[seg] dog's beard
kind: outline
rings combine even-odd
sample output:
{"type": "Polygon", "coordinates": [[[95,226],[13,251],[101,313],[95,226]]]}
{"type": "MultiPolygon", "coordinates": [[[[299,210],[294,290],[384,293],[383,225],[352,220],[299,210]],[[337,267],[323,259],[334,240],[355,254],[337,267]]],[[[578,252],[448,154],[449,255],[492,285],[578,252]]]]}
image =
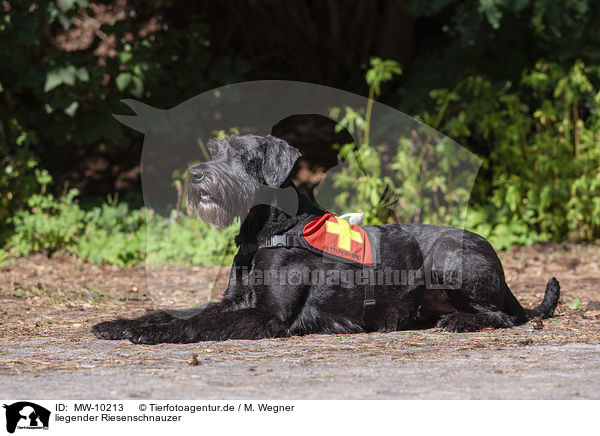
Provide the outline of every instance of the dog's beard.
{"type": "Polygon", "coordinates": [[[238,217],[245,219],[250,209],[254,195],[252,190],[248,185],[243,186],[230,179],[218,178],[213,175],[207,175],[201,183],[195,183],[188,180],[186,188],[186,195],[188,207],[197,212],[199,217],[208,224],[219,229],[226,227],[232,224],[235,218],[238,217]]]}

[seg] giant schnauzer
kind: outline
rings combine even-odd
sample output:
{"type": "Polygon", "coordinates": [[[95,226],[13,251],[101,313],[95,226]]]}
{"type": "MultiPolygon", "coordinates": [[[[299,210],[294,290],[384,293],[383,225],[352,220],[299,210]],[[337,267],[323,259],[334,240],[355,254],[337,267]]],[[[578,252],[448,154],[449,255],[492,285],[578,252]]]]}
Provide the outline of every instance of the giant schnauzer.
{"type": "Polygon", "coordinates": [[[554,277],[548,282],[543,302],[535,309],[523,309],[506,284],[502,265],[491,245],[481,236],[456,228],[432,225],[400,224],[353,226],[339,222],[340,227],[352,240],[366,236],[374,248],[371,268],[352,260],[344,261],[313,249],[301,238],[303,228],[330,213],[315,206],[297,191],[289,175],[300,152],[277,137],[246,135],[208,141],[207,147],[212,160],[191,166],[186,189],[189,204],[205,222],[218,228],[228,226],[237,216],[243,220],[236,244],[241,247],[234,259],[229,284],[222,300],[184,311],[154,311],[135,319],[118,319],[97,324],[91,330],[101,339],[128,339],[135,343],[188,343],[207,340],[252,339],[321,333],[389,332],[428,323],[453,332],[476,331],[485,328],[506,328],[522,324],[535,317],[552,317],[560,295],[559,283],[554,277]],[[433,271],[459,271],[455,286],[434,286],[433,271]],[[302,271],[302,277],[282,279],[267,280],[267,272],[302,271]],[[375,273],[385,271],[402,272],[400,281],[374,280],[375,273]],[[339,276],[359,277],[358,282],[340,283],[339,276]],[[327,273],[317,279],[311,274],[317,271],[327,273]]]}

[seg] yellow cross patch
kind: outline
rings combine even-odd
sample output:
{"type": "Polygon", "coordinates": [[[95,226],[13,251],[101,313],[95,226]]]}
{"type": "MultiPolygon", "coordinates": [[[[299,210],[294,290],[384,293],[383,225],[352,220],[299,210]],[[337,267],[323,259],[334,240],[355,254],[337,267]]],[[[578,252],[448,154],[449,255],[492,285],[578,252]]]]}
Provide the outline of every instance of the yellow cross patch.
{"type": "Polygon", "coordinates": [[[339,219],[336,217],[337,224],[331,221],[326,221],[326,232],[329,233],[338,235],[338,247],[343,250],[350,251],[351,247],[351,241],[354,240],[355,242],[362,243],[363,241],[362,237],[360,233],[351,229],[349,223],[342,219],[339,219]]]}

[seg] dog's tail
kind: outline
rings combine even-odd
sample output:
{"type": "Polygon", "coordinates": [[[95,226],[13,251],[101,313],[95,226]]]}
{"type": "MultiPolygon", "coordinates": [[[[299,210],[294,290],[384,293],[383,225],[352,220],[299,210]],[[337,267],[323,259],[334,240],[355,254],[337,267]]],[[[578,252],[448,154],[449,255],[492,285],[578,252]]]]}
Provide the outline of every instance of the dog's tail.
{"type": "Polygon", "coordinates": [[[536,317],[544,318],[548,318],[552,316],[560,298],[560,286],[558,281],[554,277],[548,282],[543,300],[540,305],[533,309],[524,309],[508,288],[508,298],[505,309],[507,313],[517,317],[518,323],[524,323],[536,317]]]}
{"type": "Polygon", "coordinates": [[[560,297],[560,285],[556,278],[552,277],[547,285],[542,303],[534,309],[525,309],[525,313],[528,319],[533,319],[534,317],[547,318],[552,317],[560,297]]]}

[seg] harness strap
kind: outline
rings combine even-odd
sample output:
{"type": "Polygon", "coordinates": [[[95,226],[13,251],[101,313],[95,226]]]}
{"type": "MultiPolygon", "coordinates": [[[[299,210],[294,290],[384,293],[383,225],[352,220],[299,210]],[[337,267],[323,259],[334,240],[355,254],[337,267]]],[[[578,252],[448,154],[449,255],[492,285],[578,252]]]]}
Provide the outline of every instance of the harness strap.
{"type": "Polygon", "coordinates": [[[362,270],[367,274],[368,280],[365,286],[363,306],[363,320],[365,331],[377,331],[376,316],[376,308],[375,291],[374,287],[375,283],[375,278],[374,269],[370,267],[366,267],[362,270]]]}
{"type": "MultiPolygon", "coordinates": [[[[365,266],[363,270],[367,277],[367,281],[365,288],[363,306],[363,323],[366,331],[377,331],[376,315],[375,282],[374,268],[371,266],[365,266]]],[[[242,255],[247,256],[262,248],[297,247],[306,249],[305,245],[302,241],[300,236],[292,234],[285,234],[281,235],[275,235],[270,237],[265,242],[260,244],[252,243],[242,243],[240,246],[240,251],[242,255]]]]}
{"type": "Polygon", "coordinates": [[[251,254],[255,252],[259,249],[266,248],[291,247],[295,247],[306,248],[301,241],[299,236],[291,234],[284,234],[282,235],[276,235],[269,237],[265,242],[260,244],[252,243],[242,243],[240,246],[240,251],[243,255],[247,255],[251,254]]]}

